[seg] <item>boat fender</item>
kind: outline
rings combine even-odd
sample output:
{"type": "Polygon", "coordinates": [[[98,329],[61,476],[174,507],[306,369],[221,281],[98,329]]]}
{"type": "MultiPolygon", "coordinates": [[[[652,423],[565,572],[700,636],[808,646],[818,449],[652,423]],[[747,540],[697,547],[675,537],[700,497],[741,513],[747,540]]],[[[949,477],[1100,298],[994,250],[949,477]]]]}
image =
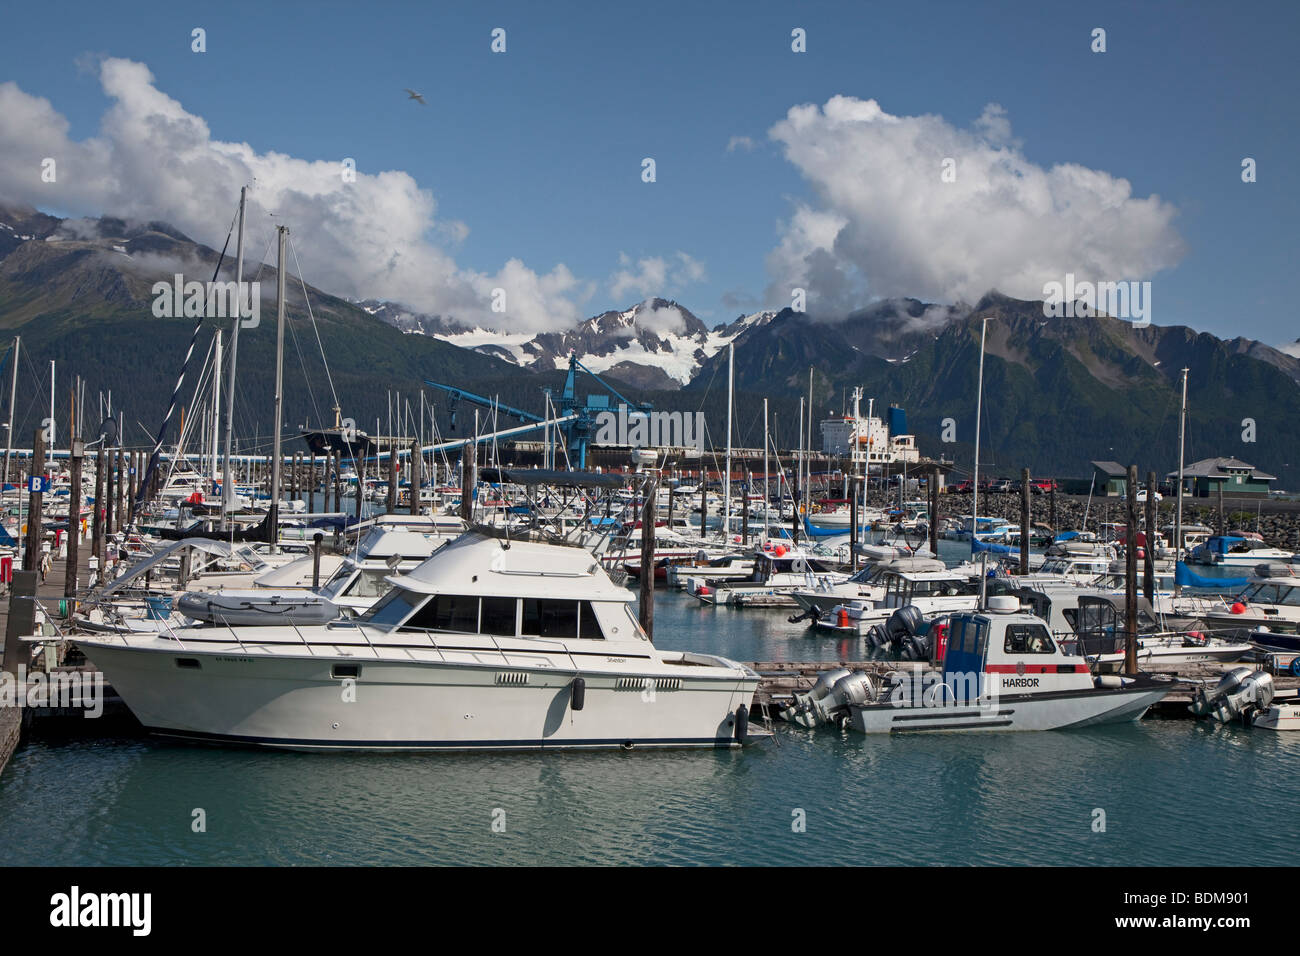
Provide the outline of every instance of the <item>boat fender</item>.
{"type": "Polygon", "coordinates": [[[581,711],[585,703],[585,681],[583,677],[578,676],[573,679],[571,686],[571,709],[574,711],[581,711]]]}
{"type": "Polygon", "coordinates": [[[1246,610],[1246,606],[1244,602],[1238,601],[1232,605],[1230,610],[1232,614],[1243,614],[1246,610]]]}
{"type": "Polygon", "coordinates": [[[1116,675],[1101,675],[1094,678],[1095,686],[1099,688],[1118,688],[1123,686],[1123,682],[1122,678],[1116,675]]]}
{"type": "Polygon", "coordinates": [[[843,628],[849,628],[849,616],[847,608],[842,605],[839,609],[838,618],[838,627],[843,628]]]}
{"type": "Polygon", "coordinates": [[[737,709],[735,716],[735,724],[734,733],[736,741],[743,745],[747,738],[748,722],[749,712],[747,706],[743,704],[737,709]]]}

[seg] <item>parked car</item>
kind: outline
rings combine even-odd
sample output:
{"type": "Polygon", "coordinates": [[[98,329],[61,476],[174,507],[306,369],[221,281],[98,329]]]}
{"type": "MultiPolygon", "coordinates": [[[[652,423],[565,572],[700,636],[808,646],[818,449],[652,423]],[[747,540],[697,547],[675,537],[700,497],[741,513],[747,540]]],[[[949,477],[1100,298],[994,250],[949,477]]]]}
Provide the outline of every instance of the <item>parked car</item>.
{"type": "MultiPolygon", "coordinates": [[[[1144,504],[1147,500],[1147,488],[1139,488],[1135,495],[1135,502],[1144,504]]],[[[1160,502],[1163,497],[1159,491],[1153,492],[1155,502],[1160,502]]],[[[1127,501],[1127,494],[1121,496],[1121,501],[1127,501]]]]}

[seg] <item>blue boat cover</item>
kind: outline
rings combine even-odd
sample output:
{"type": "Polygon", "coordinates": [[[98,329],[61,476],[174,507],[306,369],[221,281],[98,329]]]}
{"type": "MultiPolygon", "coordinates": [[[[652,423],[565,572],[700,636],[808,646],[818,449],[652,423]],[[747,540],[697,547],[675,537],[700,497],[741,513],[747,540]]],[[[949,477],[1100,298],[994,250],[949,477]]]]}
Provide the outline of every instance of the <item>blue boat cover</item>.
{"type": "Polygon", "coordinates": [[[1176,563],[1175,583],[1184,587],[1209,588],[1219,590],[1239,590],[1247,585],[1249,578],[1223,578],[1205,577],[1195,573],[1182,561],[1176,563]]]}

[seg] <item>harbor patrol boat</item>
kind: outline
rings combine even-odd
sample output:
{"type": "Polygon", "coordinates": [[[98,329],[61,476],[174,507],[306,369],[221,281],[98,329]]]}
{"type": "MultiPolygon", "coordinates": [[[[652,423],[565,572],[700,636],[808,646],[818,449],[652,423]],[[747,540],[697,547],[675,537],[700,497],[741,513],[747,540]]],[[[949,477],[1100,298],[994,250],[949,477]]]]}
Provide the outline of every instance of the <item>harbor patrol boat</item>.
{"type": "Polygon", "coordinates": [[[924,686],[917,682],[881,689],[874,698],[848,704],[848,726],[862,733],[1009,731],[1055,729],[1138,720],[1171,689],[1171,683],[1145,677],[1093,676],[1085,659],[1065,654],[1040,618],[1020,611],[1018,599],[1008,596],[989,597],[987,609],[951,614],[942,678],[924,686]]]}
{"type": "Polygon", "coordinates": [[[391,591],[359,619],[311,627],[194,627],[153,634],[98,635],[78,640],[87,657],[101,669],[141,723],[155,734],[208,741],[293,749],[434,750],[516,750],[561,748],[732,747],[751,739],[747,712],[759,680],[754,670],[719,656],[655,649],[630,609],[633,593],[614,584],[593,555],[581,546],[507,537],[501,533],[477,528],[445,546],[408,574],[390,577],[391,591]]]}

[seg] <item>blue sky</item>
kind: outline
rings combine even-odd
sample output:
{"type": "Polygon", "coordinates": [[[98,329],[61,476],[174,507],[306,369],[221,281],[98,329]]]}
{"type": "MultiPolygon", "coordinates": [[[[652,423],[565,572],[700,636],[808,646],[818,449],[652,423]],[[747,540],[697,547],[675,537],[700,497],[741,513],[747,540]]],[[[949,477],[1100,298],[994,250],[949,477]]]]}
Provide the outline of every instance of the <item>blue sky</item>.
{"type": "MultiPolygon", "coordinates": [[[[513,257],[540,274],[562,265],[592,286],[581,313],[631,305],[636,295],[614,299],[610,280],[621,260],[686,254],[703,266],[703,278],[663,289],[713,325],[760,303],[774,278],[767,260],[798,203],[819,203],[817,188],[767,135],[794,105],[824,104],[834,95],[874,100],[892,116],[937,115],[957,130],[970,128],[990,102],[1002,105],[1023,159],[1044,168],[1071,162],[1130,181],[1136,198],[1155,194],[1178,211],[1172,223],[1185,248],[1175,265],[1141,277],[1155,279],[1152,320],[1280,344],[1300,336],[1289,287],[1297,252],[1297,189],[1290,161],[1300,152],[1295,117],[1297,4],[969,3],[500,4],[316,3],[310,5],[225,2],[178,10],[176,4],[9,4],[4,16],[10,41],[0,74],[68,119],[71,140],[94,138],[110,102],[89,62],[95,55],[123,58],[147,65],[156,86],[210,126],[212,138],[311,161],[354,157],[363,173],[402,169],[437,200],[437,219],[464,223],[469,232],[457,243],[437,229],[429,236],[463,269],[492,274],[513,257]],[[493,27],[507,29],[507,53],[488,50],[493,27]],[[206,29],[207,53],[190,52],[190,30],[206,29]],[[1241,159],[1258,162],[1258,182],[1241,183],[1241,159]],[[791,53],[790,31],[807,30],[807,53],[791,53]],[[1094,26],[1107,30],[1105,54],[1088,49],[1094,26]],[[656,159],[657,182],[641,182],[641,159],[656,159]],[[424,92],[428,107],[406,101],[403,86],[424,92]],[[727,149],[731,137],[749,137],[754,148],[727,149]]],[[[329,290],[330,278],[319,269],[307,279],[329,290]]],[[[230,210],[212,210],[223,236],[230,210]]]]}

